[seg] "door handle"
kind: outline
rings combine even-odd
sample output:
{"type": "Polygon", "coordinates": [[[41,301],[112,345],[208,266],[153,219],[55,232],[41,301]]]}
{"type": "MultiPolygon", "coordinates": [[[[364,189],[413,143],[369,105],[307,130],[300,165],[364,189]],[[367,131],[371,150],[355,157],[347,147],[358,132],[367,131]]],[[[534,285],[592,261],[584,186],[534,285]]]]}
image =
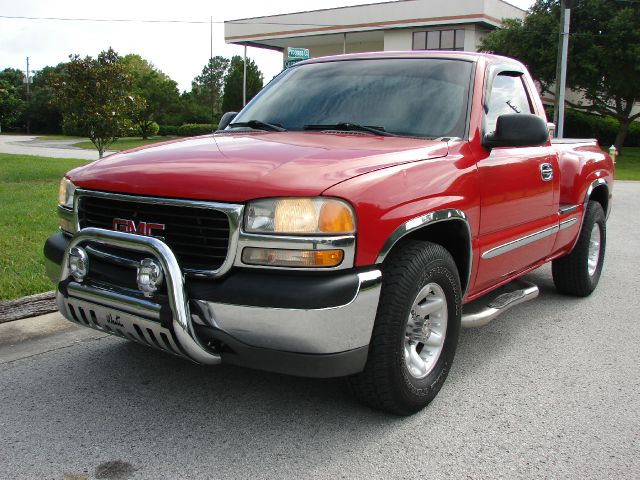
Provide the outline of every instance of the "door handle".
{"type": "Polygon", "coordinates": [[[540,167],[540,171],[541,179],[546,182],[552,180],[553,178],[553,168],[551,164],[549,163],[541,163],[539,169],[540,167]]]}

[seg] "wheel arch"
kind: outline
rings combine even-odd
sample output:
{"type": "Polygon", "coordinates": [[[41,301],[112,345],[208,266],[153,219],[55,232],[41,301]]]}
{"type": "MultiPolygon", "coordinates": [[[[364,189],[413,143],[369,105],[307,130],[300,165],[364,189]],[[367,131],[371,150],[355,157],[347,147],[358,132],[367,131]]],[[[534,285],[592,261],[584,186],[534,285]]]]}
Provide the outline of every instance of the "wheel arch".
{"type": "Polygon", "coordinates": [[[588,202],[592,200],[600,203],[606,216],[608,216],[609,208],[609,188],[607,183],[605,179],[600,178],[593,181],[590,185],[585,196],[585,200],[584,205],[585,209],[588,202]]]}
{"type": "Polygon", "coordinates": [[[395,229],[385,242],[376,259],[377,264],[383,263],[390,253],[405,240],[414,240],[429,241],[440,245],[452,255],[459,273],[463,297],[469,287],[472,268],[473,256],[471,230],[466,215],[461,210],[453,209],[443,209],[425,214],[408,220],[395,229]]]}
{"type": "Polygon", "coordinates": [[[609,193],[609,186],[605,178],[598,178],[590,183],[586,191],[583,206],[583,210],[580,222],[580,228],[571,248],[568,252],[572,252],[578,242],[583,226],[588,204],[591,200],[596,201],[601,205],[605,214],[605,218],[607,218],[610,212],[609,193]]]}

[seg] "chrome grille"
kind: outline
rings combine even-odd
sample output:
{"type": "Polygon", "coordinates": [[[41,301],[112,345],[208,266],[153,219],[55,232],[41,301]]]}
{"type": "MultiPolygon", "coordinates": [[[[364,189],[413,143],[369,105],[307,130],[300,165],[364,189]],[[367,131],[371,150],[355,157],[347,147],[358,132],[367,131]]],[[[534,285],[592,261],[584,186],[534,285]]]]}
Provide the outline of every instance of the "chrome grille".
{"type": "Polygon", "coordinates": [[[101,194],[94,195],[85,193],[78,198],[78,223],[80,228],[94,227],[112,230],[114,218],[130,219],[136,222],[159,223],[165,225],[165,230],[153,235],[162,238],[173,251],[182,269],[192,271],[215,271],[222,267],[227,257],[230,243],[230,222],[226,212],[201,206],[202,202],[193,202],[193,206],[184,201],[159,200],[153,201],[147,197],[139,198],[132,196],[101,194]]]}

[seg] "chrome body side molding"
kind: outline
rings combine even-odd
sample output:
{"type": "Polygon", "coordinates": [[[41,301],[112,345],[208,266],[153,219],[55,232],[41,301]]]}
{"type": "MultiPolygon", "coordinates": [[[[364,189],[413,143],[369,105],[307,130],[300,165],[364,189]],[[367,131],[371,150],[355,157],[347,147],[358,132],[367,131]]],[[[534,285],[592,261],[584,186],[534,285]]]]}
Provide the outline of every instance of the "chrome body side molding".
{"type": "Polygon", "coordinates": [[[427,213],[423,215],[410,219],[396,228],[387,239],[380,250],[375,262],[377,264],[383,263],[387,256],[395,244],[401,239],[407,235],[417,230],[439,222],[450,221],[457,221],[463,223],[466,229],[469,243],[468,248],[468,268],[465,291],[462,292],[463,297],[470,285],[471,276],[473,261],[473,254],[471,230],[466,216],[463,211],[456,209],[444,209],[427,213]]]}
{"type": "Polygon", "coordinates": [[[484,252],[481,257],[483,259],[490,259],[511,251],[554,234],[559,230],[559,226],[555,225],[545,229],[523,237],[493,248],[484,252]]]}
{"type": "Polygon", "coordinates": [[[559,230],[562,230],[568,228],[578,221],[576,217],[574,217],[560,222],[559,226],[559,230]]]}
{"type": "Polygon", "coordinates": [[[567,215],[572,213],[576,211],[578,207],[578,205],[560,205],[559,210],[559,214],[562,215],[567,215]]]}

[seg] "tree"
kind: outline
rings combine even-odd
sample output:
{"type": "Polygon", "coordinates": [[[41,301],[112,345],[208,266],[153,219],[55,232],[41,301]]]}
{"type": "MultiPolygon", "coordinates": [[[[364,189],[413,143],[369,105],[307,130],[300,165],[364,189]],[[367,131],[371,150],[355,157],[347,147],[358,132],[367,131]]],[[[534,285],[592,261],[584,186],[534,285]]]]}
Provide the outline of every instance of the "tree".
{"type": "Polygon", "coordinates": [[[126,66],[128,73],[132,76],[133,90],[136,96],[145,101],[140,103],[140,108],[133,113],[132,119],[142,137],[146,139],[152,132],[153,122],[163,123],[167,117],[175,114],[179,109],[179,93],[176,82],[159,70],[151,63],[136,54],[128,54],[120,60],[126,66]]]}
{"type": "Polygon", "coordinates": [[[192,89],[191,94],[185,99],[189,102],[195,102],[190,105],[192,111],[196,106],[194,114],[199,117],[206,115],[206,120],[214,124],[221,114],[222,94],[225,80],[229,67],[229,60],[221,56],[216,56],[210,59],[203,69],[201,74],[196,77],[192,83],[192,89]]]}
{"type": "Polygon", "coordinates": [[[127,72],[126,66],[119,60],[119,56],[112,48],[98,54],[97,60],[89,56],[82,58],[77,55],[71,55],[64,75],[60,76],[56,85],[56,102],[62,113],[65,128],[73,130],[79,134],[88,136],[98,151],[101,159],[106,148],[124,133],[130,124],[129,119],[132,113],[140,108],[142,102],[133,93],[132,78],[127,72]]]}
{"type": "Polygon", "coordinates": [[[23,118],[26,97],[24,83],[24,75],[21,70],[10,68],[6,68],[0,72],[0,127],[15,129],[19,129],[23,122],[23,118]]]}
{"type": "MultiPolygon", "coordinates": [[[[224,112],[231,111],[238,111],[243,108],[243,88],[244,66],[243,58],[239,56],[234,56],[231,60],[231,65],[224,82],[224,92],[222,104],[222,109],[224,112]]],[[[257,94],[263,88],[263,75],[253,60],[247,58],[247,90],[246,92],[247,102],[257,94]]]]}
{"type": "MultiPolygon", "coordinates": [[[[602,116],[610,116],[620,122],[615,144],[621,152],[631,122],[640,118],[640,113],[633,113],[634,104],[640,100],[640,3],[611,0],[576,0],[571,2],[571,21],[567,76],[567,86],[582,95],[585,101],[567,102],[572,108],[602,116]]],[[[527,65],[535,79],[539,81],[542,91],[551,93],[551,86],[555,81],[560,9],[560,0],[537,0],[523,20],[506,20],[503,28],[493,31],[482,40],[479,50],[510,56],[520,60],[527,65]]]]}
{"type": "Polygon", "coordinates": [[[4,80],[12,85],[20,91],[20,90],[24,89],[25,80],[25,76],[21,70],[12,68],[6,68],[0,72],[0,80],[4,80]]]}
{"type": "Polygon", "coordinates": [[[10,82],[0,78],[0,132],[3,126],[6,127],[11,125],[20,115],[24,102],[20,97],[18,89],[10,82]]]}
{"type": "Polygon", "coordinates": [[[66,63],[61,63],[54,67],[47,66],[36,72],[32,78],[30,99],[25,109],[25,118],[30,122],[31,130],[36,132],[59,133],[62,131],[62,115],[59,109],[54,103],[55,91],[54,87],[58,78],[63,75],[66,67],[66,63]]]}
{"type": "Polygon", "coordinates": [[[180,97],[180,114],[178,120],[175,124],[178,125],[188,123],[198,123],[202,124],[209,123],[215,123],[219,117],[219,112],[215,112],[212,119],[212,110],[209,104],[210,102],[203,103],[200,97],[192,91],[188,92],[184,91],[180,97]]]}

